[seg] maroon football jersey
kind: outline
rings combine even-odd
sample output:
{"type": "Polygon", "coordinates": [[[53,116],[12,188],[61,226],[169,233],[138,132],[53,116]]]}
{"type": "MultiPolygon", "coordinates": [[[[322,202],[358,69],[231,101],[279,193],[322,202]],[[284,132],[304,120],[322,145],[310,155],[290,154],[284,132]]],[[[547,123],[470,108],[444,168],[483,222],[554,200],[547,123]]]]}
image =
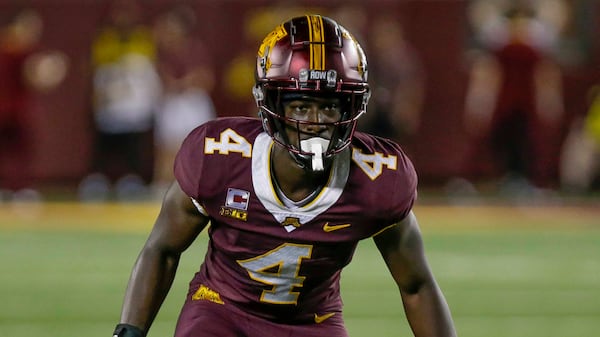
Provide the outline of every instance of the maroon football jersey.
{"type": "Polygon", "coordinates": [[[417,178],[413,166],[398,145],[388,140],[357,132],[351,146],[336,156],[332,166],[329,181],[312,202],[300,207],[286,207],[275,192],[269,164],[272,146],[277,146],[263,130],[259,119],[235,117],[216,119],[193,130],[183,143],[175,163],[175,175],[181,187],[211,219],[209,230],[210,241],[204,262],[191,283],[191,290],[202,289],[200,297],[219,303],[230,303],[248,312],[273,321],[292,322],[312,319],[315,313],[340,312],[342,305],[339,290],[339,281],[342,268],[350,262],[359,240],[369,238],[405,217],[411,209],[416,196],[417,178]]]}

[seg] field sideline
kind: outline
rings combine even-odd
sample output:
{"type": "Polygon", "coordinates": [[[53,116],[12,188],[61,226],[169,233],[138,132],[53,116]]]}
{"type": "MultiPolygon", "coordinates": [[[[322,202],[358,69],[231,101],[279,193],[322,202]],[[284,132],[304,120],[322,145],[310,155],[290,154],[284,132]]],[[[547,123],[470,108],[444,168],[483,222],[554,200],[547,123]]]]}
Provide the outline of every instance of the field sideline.
{"type": "MultiPolygon", "coordinates": [[[[594,337],[600,330],[600,206],[531,207],[489,206],[446,206],[418,205],[415,210],[422,228],[430,262],[451,306],[460,337],[594,337]]],[[[120,204],[85,204],[58,202],[36,205],[0,205],[0,252],[2,271],[0,278],[0,335],[15,337],[63,337],[83,335],[90,337],[109,336],[117,320],[123,293],[131,267],[158,211],[158,203],[120,204]]],[[[345,317],[352,337],[386,337],[411,335],[403,315],[399,296],[372,242],[368,240],[361,244],[352,264],[344,271],[342,289],[345,301],[345,317]]],[[[207,237],[203,234],[181,261],[179,273],[149,337],[170,336],[190,277],[197,269],[205,250],[207,237]]]]}
{"type": "MultiPolygon", "coordinates": [[[[415,212],[422,228],[440,231],[499,229],[541,229],[562,230],[597,229],[600,224],[600,202],[599,204],[568,206],[512,206],[508,205],[488,206],[463,206],[416,205],[415,212]]],[[[13,205],[0,203],[0,229],[58,229],[111,231],[116,230],[127,232],[148,232],[159,210],[160,204],[156,202],[132,203],[105,203],[51,202],[34,205],[22,204],[13,205]]]]}

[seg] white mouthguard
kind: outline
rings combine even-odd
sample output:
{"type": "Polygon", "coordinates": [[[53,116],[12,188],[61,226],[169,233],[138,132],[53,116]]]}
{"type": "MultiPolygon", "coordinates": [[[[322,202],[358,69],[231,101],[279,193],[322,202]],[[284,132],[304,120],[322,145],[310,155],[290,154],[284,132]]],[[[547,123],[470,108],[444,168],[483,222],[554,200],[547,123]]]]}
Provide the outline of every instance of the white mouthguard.
{"type": "Polygon", "coordinates": [[[312,153],[312,169],[316,171],[320,171],[324,170],[323,159],[323,154],[327,149],[329,145],[329,140],[322,138],[318,137],[314,137],[309,139],[303,140],[299,143],[302,151],[312,153]]]}

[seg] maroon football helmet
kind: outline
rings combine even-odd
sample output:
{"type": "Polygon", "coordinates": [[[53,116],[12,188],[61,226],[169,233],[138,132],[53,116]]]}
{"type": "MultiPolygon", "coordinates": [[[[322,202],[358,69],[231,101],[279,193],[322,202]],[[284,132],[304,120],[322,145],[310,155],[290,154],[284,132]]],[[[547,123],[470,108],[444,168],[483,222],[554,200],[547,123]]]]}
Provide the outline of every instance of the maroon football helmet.
{"type": "Polygon", "coordinates": [[[315,153],[305,149],[298,144],[291,144],[284,130],[287,125],[295,125],[298,131],[301,124],[309,124],[332,127],[332,136],[322,154],[326,158],[340,152],[350,144],[358,118],[365,112],[370,94],[370,90],[367,81],[367,64],[366,57],[361,47],[352,35],[343,27],[330,18],[317,15],[308,15],[293,18],[276,27],[263,41],[258,51],[256,73],[256,82],[253,92],[265,130],[276,142],[288,149],[300,164],[307,164],[315,153]],[[332,123],[319,123],[287,118],[283,112],[282,98],[289,94],[325,96],[330,97],[334,96],[340,98],[342,116],[340,120],[332,123]]]}

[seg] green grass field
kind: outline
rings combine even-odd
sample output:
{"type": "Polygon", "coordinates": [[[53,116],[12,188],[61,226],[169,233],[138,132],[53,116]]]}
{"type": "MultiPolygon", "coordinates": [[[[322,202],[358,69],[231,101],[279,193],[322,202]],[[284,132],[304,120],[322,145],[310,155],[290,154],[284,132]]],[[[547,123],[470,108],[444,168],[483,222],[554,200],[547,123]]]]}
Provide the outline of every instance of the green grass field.
{"type": "MultiPolygon", "coordinates": [[[[430,262],[451,307],[459,334],[463,337],[595,337],[600,329],[600,206],[582,207],[458,207],[420,206],[415,209],[421,224],[430,262]]],[[[158,210],[157,204],[101,205],[80,205],[67,203],[44,204],[36,208],[0,206],[0,335],[14,337],[66,337],[71,336],[108,337],[118,319],[122,297],[131,267],[158,210]]],[[[347,324],[352,337],[378,337],[411,336],[397,291],[372,242],[366,240],[360,246],[353,262],[344,272],[342,284],[347,324]]],[[[150,337],[171,336],[188,281],[201,263],[207,237],[203,234],[184,257],[173,288],[150,333],[150,337]]]]}

